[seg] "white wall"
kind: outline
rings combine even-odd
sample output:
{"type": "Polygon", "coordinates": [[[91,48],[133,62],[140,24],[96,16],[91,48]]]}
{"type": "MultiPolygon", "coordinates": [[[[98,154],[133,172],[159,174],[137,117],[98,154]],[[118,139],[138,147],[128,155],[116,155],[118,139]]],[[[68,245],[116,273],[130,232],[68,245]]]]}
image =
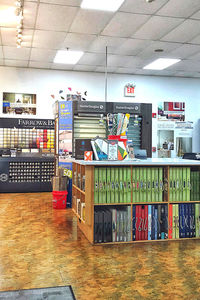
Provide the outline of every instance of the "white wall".
{"type": "MultiPolygon", "coordinates": [[[[105,77],[103,73],[76,72],[66,71],[31,69],[20,68],[0,67],[0,117],[6,117],[2,113],[2,92],[34,93],[37,94],[37,115],[32,117],[41,118],[53,118],[52,109],[53,100],[49,95],[57,93],[62,88],[67,94],[68,87],[72,87],[73,91],[83,92],[87,90],[88,94],[87,100],[100,101],[104,101],[105,97],[105,77]]],[[[157,103],[161,101],[175,101],[186,102],[186,121],[193,121],[195,125],[193,144],[193,151],[200,151],[200,144],[199,133],[197,130],[197,120],[200,119],[200,79],[183,78],[163,77],[115,74],[108,74],[108,101],[144,102],[153,103],[153,112],[157,112],[157,103]],[[128,83],[136,83],[136,98],[127,98],[123,96],[124,90],[124,86],[128,83]]],[[[153,128],[156,134],[156,122],[153,118],[153,128]]],[[[156,146],[155,138],[152,145],[156,146]]]]}

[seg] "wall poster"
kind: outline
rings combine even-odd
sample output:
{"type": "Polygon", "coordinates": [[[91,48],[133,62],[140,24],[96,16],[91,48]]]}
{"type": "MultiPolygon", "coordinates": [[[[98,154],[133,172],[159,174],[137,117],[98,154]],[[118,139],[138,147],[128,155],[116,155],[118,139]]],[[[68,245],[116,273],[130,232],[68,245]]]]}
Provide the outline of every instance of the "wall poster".
{"type": "Polygon", "coordinates": [[[185,102],[160,102],[158,105],[158,120],[162,120],[177,121],[185,121],[185,102]]]}
{"type": "Polygon", "coordinates": [[[17,93],[13,93],[3,92],[3,114],[16,115],[36,115],[36,94],[29,94],[17,93]]]}

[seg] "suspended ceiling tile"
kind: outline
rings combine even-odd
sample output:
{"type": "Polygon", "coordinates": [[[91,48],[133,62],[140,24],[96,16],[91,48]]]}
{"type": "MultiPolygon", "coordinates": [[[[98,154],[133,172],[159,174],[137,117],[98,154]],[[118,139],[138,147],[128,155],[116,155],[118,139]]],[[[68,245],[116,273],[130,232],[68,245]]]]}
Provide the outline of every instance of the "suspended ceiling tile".
{"type": "Polygon", "coordinates": [[[120,67],[122,68],[117,68],[116,73],[127,74],[135,74],[135,68],[126,68],[120,67]]]}
{"type": "Polygon", "coordinates": [[[187,44],[185,44],[176,49],[171,52],[170,53],[171,56],[175,58],[179,58],[184,59],[189,57],[197,53],[198,52],[200,52],[200,44],[199,46],[195,45],[187,44]]]}
{"type": "Polygon", "coordinates": [[[47,69],[51,68],[52,63],[45,62],[31,61],[29,63],[29,67],[36,68],[47,69]]]}
{"type": "Polygon", "coordinates": [[[180,17],[184,17],[186,18],[190,16],[200,9],[200,1],[198,0],[179,0],[173,1],[175,0],[170,0],[156,13],[159,15],[167,16],[180,17]]]}
{"type": "Polygon", "coordinates": [[[0,59],[4,58],[3,57],[3,48],[4,47],[0,46],[0,59]]]}
{"type": "Polygon", "coordinates": [[[131,37],[143,39],[157,40],[164,36],[165,35],[184,21],[184,19],[167,17],[153,16],[131,37]]]}
{"type": "Polygon", "coordinates": [[[139,58],[135,56],[127,56],[113,55],[109,55],[108,58],[108,66],[123,67],[132,68],[137,66],[141,64],[142,60],[139,58]]]}
{"type": "Polygon", "coordinates": [[[5,66],[21,67],[27,67],[28,65],[28,61],[24,60],[11,60],[5,59],[5,66]]]}
{"type": "Polygon", "coordinates": [[[96,36],[96,35],[85,34],[73,33],[68,33],[64,41],[63,46],[63,47],[68,48],[69,48],[72,50],[80,50],[84,51],[88,50],[89,47],[91,43],[95,40],[96,36]]]}
{"type": "Polygon", "coordinates": [[[34,28],[35,23],[36,19],[37,7],[37,3],[31,2],[25,2],[24,6],[23,15],[24,16],[23,23],[24,28],[34,28]]]}
{"type": "Polygon", "coordinates": [[[179,71],[177,70],[188,72],[189,70],[189,72],[193,71],[198,72],[200,69],[200,62],[189,60],[183,60],[176,64],[171,66],[171,67],[168,68],[172,70],[176,70],[179,71]]]}
{"type": "Polygon", "coordinates": [[[56,54],[56,50],[43,49],[33,48],[32,47],[30,59],[32,61],[38,61],[49,62],[53,62],[54,58],[56,54]]]}
{"type": "Polygon", "coordinates": [[[126,39],[126,38],[108,37],[109,36],[98,36],[93,42],[90,47],[89,50],[89,51],[93,52],[97,52],[104,53],[106,52],[106,45],[108,48],[108,53],[112,53],[115,51],[116,47],[118,47],[127,40],[126,39]]]}
{"type": "Polygon", "coordinates": [[[188,57],[188,59],[200,61],[200,50],[199,52],[195,54],[188,57]]]}
{"type": "Polygon", "coordinates": [[[0,59],[0,66],[4,66],[4,61],[0,59]]]}
{"type": "Polygon", "coordinates": [[[70,29],[70,32],[82,33],[91,34],[99,34],[103,29],[108,22],[112,17],[114,13],[109,12],[90,10],[86,10],[80,9],[77,14],[74,20],[70,29]]]}
{"type": "Polygon", "coordinates": [[[97,66],[85,65],[75,65],[75,68],[74,66],[73,70],[78,71],[94,71],[96,67],[97,66]]]}
{"type": "Polygon", "coordinates": [[[175,72],[176,71],[170,70],[151,70],[137,69],[135,72],[135,74],[140,75],[147,75],[162,76],[173,76],[175,72]]]}
{"type": "MultiPolygon", "coordinates": [[[[2,40],[3,45],[8,46],[12,46],[16,47],[16,29],[12,28],[1,28],[1,32],[2,40]]],[[[33,30],[25,30],[27,29],[23,30],[23,46],[26,47],[31,47],[31,42],[32,38],[33,30]]]]}
{"type": "Polygon", "coordinates": [[[125,41],[117,48],[114,51],[115,54],[130,55],[136,55],[143,50],[148,46],[150,45],[151,41],[146,40],[132,39],[125,39],[125,41]]]}
{"type": "Polygon", "coordinates": [[[196,72],[187,72],[177,71],[179,72],[175,72],[174,75],[174,76],[179,77],[186,77],[184,78],[190,77],[191,78],[200,77],[200,73],[196,72]]]}
{"type": "Polygon", "coordinates": [[[188,43],[195,44],[200,44],[200,35],[197,36],[193,39],[188,42],[188,43]]]}
{"type": "Polygon", "coordinates": [[[82,1],[83,0],[40,0],[41,3],[47,3],[52,4],[63,5],[76,6],[80,6],[80,5],[82,1]]]}
{"type": "Polygon", "coordinates": [[[151,42],[149,46],[144,49],[144,50],[139,53],[138,54],[137,56],[144,59],[147,58],[155,57],[160,57],[164,56],[173,50],[181,46],[181,44],[179,43],[172,43],[159,41],[151,42]],[[164,51],[160,53],[156,53],[155,50],[156,49],[163,49],[164,51]]]}
{"type": "Polygon", "coordinates": [[[49,31],[39,30],[35,30],[34,35],[33,43],[33,47],[39,48],[54,49],[60,49],[66,36],[66,33],[64,32],[49,31]]]}
{"type": "Polygon", "coordinates": [[[7,46],[3,46],[3,48],[4,58],[10,60],[8,59],[17,60],[28,60],[30,55],[30,48],[24,48],[26,47],[19,48],[7,46]]]}
{"type": "Polygon", "coordinates": [[[123,37],[131,37],[139,28],[141,26],[151,17],[148,15],[141,15],[126,13],[121,12],[117,12],[102,32],[102,35],[114,36],[123,37]]]}
{"type": "Polygon", "coordinates": [[[91,53],[85,53],[80,59],[78,63],[78,64],[87,65],[105,65],[105,55],[101,54],[91,53]]]}
{"type": "Polygon", "coordinates": [[[180,42],[184,43],[189,41],[200,33],[200,21],[188,19],[188,20],[185,21],[176,28],[162,38],[161,40],[165,41],[180,42]]]}
{"type": "Polygon", "coordinates": [[[200,9],[199,11],[194,13],[191,17],[193,19],[200,19],[200,9]]]}
{"type": "Polygon", "coordinates": [[[119,10],[121,11],[134,13],[147,14],[153,14],[165,4],[168,0],[161,0],[150,3],[148,3],[144,0],[145,1],[138,0],[134,0],[134,3],[133,0],[126,0],[122,5],[119,10]]]}
{"type": "Polygon", "coordinates": [[[40,4],[38,12],[37,20],[36,25],[36,29],[42,29],[58,31],[68,31],[71,24],[76,14],[78,9],[77,7],[64,6],[45,4],[40,4]]]}
{"type": "MultiPolygon", "coordinates": [[[[95,72],[99,72],[104,73],[106,72],[106,67],[104,66],[98,66],[95,70],[95,72]]],[[[117,68],[115,67],[107,67],[107,71],[108,73],[112,73],[116,72],[117,68]]]]}
{"type": "Polygon", "coordinates": [[[73,70],[74,66],[75,65],[69,65],[61,64],[57,64],[53,63],[51,67],[51,69],[62,70],[73,70]]]}
{"type": "Polygon", "coordinates": [[[12,27],[16,28],[17,24],[17,18],[15,14],[15,8],[14,1],[12,2],[8,0],[1,0],[0,3],[0,26],[8,27],[12,27]]]}

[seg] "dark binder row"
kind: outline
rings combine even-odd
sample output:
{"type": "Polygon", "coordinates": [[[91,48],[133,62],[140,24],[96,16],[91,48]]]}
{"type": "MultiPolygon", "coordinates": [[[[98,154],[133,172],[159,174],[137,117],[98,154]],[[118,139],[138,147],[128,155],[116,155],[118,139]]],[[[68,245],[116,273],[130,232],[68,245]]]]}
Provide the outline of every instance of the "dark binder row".
{"type": "Polygon", "coordinates": [[[95,209],[94,214],[94,241],[95,243],[118,242],[124,242],[131,241],[131,206],[125,206],[127,207],[109,208],[110,209],[104,208],[106,209],[102,208],[101,209],[97,208],[95,209]]]}
{"type": "Polygon", "coordinates": [[[167,205],[161,205],[133,205],[132,219],[133,237],[133,241],[144,240],[151,240],[166,239],[168,236],[168,209],[167,205]]]}
{"type": "Polygon", "coordinates": [[[199,201],[200,199],[200,172],[198,171],[191,171],[191,201],[199,201]]]}

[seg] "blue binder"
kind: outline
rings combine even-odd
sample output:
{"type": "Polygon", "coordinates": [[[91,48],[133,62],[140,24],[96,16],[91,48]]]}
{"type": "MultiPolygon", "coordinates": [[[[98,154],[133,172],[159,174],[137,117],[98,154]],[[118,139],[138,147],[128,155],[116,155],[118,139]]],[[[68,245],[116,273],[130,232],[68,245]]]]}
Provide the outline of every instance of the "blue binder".
{"type": "Polygon", "coordinates": [[[179,204],[179,236],[180,238],[184,238],[186,237],[185,234],[185,229],[184,214],[184,205],[186,204],[179,204]]]}
{"type": "Polygon", "coordinates": [[[149,240],[153,239],[151,237],[152,221],[152,205],[148,205],[148,240],[149,240]]]}
{"type": "Polygon", "coordinates": [[[132,212],[132,237],[133,241],[135,241],[136,227],[136,207],[137,206],[133,205],[132,212]]]}
{"type": "Polygon", "coordinates": [[[158,208],[155,204],[155,238],[157,241],[158,237],[158,208]]]}
{"type": "Polygon", "coordinates": [[[155,205],[152,205],[152,213],[151,211],[152,215],[151,230],[151,240],[155,240],[155,205]]]}

